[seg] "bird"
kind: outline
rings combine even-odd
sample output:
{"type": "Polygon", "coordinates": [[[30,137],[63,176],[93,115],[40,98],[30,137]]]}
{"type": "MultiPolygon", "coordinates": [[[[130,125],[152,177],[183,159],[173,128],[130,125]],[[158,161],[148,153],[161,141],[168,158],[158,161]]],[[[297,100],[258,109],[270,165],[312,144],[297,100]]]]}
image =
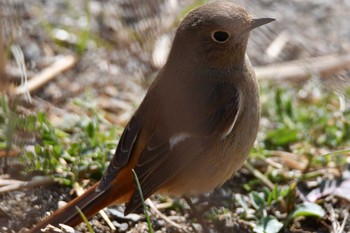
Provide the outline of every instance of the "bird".
{"type": "Polygon", "coordinates": [[[91,217],[101,209],[109,205],[126,203],[124,215],[134,212],[142,203],[131,172],[136,172],[145,200],[155,193],[168,195],[189,197],[211,191],[220,186],[227,180],[242,166],[255,142],[259,127],[260,115],[259,86],[252,66],[246,54],[246,50],[250,33],[253,29],[273,21],[272,18],[254,18],[243,8],[231,2],[222,0],[207,3],[189,12],[179,25],[176,31],[167,61],[151,85],[143,100],[122,133],[114,155],[102,178],[82,195],[76,198],[33,227],[30,232],[38,232],[49,224],[56,226],[61,223],[74,227],[83,221],[75,208],[79,207],[86,217],[91,217]]]}

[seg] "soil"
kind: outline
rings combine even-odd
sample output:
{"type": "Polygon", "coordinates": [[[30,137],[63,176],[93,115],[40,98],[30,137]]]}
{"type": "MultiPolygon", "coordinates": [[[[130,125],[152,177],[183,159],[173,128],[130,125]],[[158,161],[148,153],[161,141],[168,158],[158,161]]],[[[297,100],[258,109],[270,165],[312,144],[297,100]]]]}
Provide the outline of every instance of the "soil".
{"type": "MultiPolygon", "coordinates": [[[[78,63],[74,68],[62,74],[33,94],[33,103],[25,105],[26,111],[45,111],[53,115],[61,115],[72,110],[69,104],[72,98],[80,96],[88,90],[98,97],[99,106],[110,113],[110,121],[123,126],[131,115],[135,107],[142,99],[150,83],[164,61],[162,57],[156,63],[152,57],[154,46],[162,46],[154,42],[163,37],[171,40],[177,20],[177,15],[192,2],[185,0],[179,1],[179,6],[174,6],[162,0],[144,1],[140,0],[124,1],[110,1],[89,1],[91,13],[89,30],[98,35],[107,46],[98,46],[96,41],[89,41],[86,52],[82,54],[78,63]],[[110,107],[111,99],[118,100],[116,104],[110,107]]],[[[248,49],[248,53],[253,65],[261,65],[334,53],[349,53],[350,49],[350,4],[348,0],[318,0],[292,1],[254,0],[250,1],[236,0],[235,2],[243,6],[256,17],[274,17],[277,21],[252,33],[248,49]],[[281,34],[287,38],[286,46],[277,55],[268,53],[267,48],[281,34]]],[[[0,1],[4,17],[3,29],[5,40],[8,44],[13,41],[22,49],[30,77],[49,65],[56,56],[62,54],[77,54],[76,47],[77,41],[55,38],[47,32],[55,28],[73,28],[77,31],[82,30],[86,27],[85,0],[73,1],[67,4],[57,0],[47,1],[0,1]]],[[[26,189],[0,194],[0,232],[19,232],[23,228],[29,228],[43,217],[57,209],[58,201],[68,201],[75,196],[70,194],[70,188],[55,185],[26,189]]],[[[214,205],[219,209],[225,207],[230,209],[234,208],[230,198],[236,193],[246,193],[240,186],[251,176],[244,169],[221,188],[209,195],[194,199],[198,206],[214,205]]],[[[122,217],[116,213],[122,213],[123,207],[112,207],[106,211],[120,232],[146,232],[147,227],[142,214],[136,214],[137,220],[122,217]]],[[[208,224],[219,232],[250,232],[249,224],[240,220],[233,214],[224,215],[208,224]]],[[[191,231],[201,232],[201,228],[192,217],[191,212],[183,200],[174,198],[173,201],[181,206],[180,211],[168,210],[163,212],[191,231]]],[[[330,232],[330,221],[308,220],[300,219],[284,232],[330,232]]],[[[179,232],[170,226],[160,218],[151,216],[154,228],[157,232],[179,232]]],[[[19,83],[19,74],[14,58],[9,58],[6,69],[11,70],[10,82],[19,83]]],[[[96,215],[91,221],[96,232],[110,232],[104,221],[96,215]]],[[[343,72],[333,76],[340,82],[350,83],[343,72]]],[[[3,172],[2,175],[18,176],[16,172],[3,172]]],[[[157,202],[167,197],[155,196],[153,200],[157,202]]],[[[82,226],[76,229],[84,233],[88,230],[82,226]]],[[[10,170],[18,167],[9,162],[10,170]]],[[[342,208],[334,210],[341,215],[342,208]]]]}

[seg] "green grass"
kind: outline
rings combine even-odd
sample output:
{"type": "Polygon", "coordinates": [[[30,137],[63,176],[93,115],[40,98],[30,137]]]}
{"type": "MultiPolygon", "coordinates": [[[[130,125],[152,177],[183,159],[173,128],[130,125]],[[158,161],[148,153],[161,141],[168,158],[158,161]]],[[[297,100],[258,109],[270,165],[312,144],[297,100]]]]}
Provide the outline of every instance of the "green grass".
{"type": "MultiPolygon", "coordinates": [[[[325,210],[325,200],[321,199],[316,203],[308,203],[301,200],[297,188],[297,183],[322,179],[326,168],[337,168],[340,172],[345,169],[346,161],[344,154],[349,154],[350,124],[349,111],[340,110],[339,96],[335,93],[323,91],[320,97],[307,99],[299,96],[303,86],[286,87],[263,83],[261,92],[262,112],[262,123],[257,144],[253,150],[249,160],[251,164],[263,164],[256,168],[273,184],[273,188],[267,186],[256,177],[243,184],[244,192],[234,194],[233,202],[237,209],[226,207],[222,210],[212,210],[209,219],[215,223],[219,214],[230,212],[251,223],[255,232],[279,232],[284,229],[288,229],[295,219],[300,217],[322,219],[327,214],[325,210]],[[277,168],[266,163],[266,159],[275,157],[273,151],[284,151],[299,155],[305,158],[307,162],[304,170],[298,170],[285,166],[281,168],[277,168]]],[[[6,99],[2,98],[2,106],[0,114],[0,143],[1,149],[12,147],[13,140],[19,130],[27,130],[35,133],[38,143],[31,147],[25,147],[21,157],[27,173],[38,171],[44,172],[64,184],[69,185],[87,178],[99,180],[113,154],[122,129],[112,125],[104,119],[102,110],[97,108],[88,97],[74,100],[73,104],[85,115],[67,114],[59,124],[51,121],[45,113],[38,113],[34,115],[26,116],[17,115],[15,109],[11,109],[6,99]]]]}
{"type": "Polygon", "coordinates": [[[145,216],[148,227],[150,233],[152,233],[154,232],[152,226],[151,220],[149,216],[143,195],[142,189],[137,175],[134,169],[132,169],[132,172],[133,176],[137,189],[139,193],[142,204],[143,209],[145,216]]]}
{"type": "MultiPolygon", "coordinates": [[[[0,115],[0,129],[1,147],[4,149],[11,146],[12,141],[16,141],[16,137],[23,132],[29,133],[30,132],[35,133],[35,143],[31,145],[26,145],[20,158],[25,168],[25,172],[29,173],[38,171],[51,176],[62,184],[73,185],[73,183],[85,178],[92,178],[98,180],[102,175],[114,153],[119,133],[116,133],[122,129],[109,123],[102,117],[103,111],[95,108],[91,99],[77,99],[72,103],[76,108],[85,113],[84,115],[70,114],[65,114],[63,118],[58,122],[51,122],[47,117],[46,113],[40,112],[36,114],[25,116],[18,115],[15,109],[11,110],[3,97],[2,108],[0,115]]],[[[16,145],[20,147],[25,145],[16,145]]]]}
{"type": "Polygon", "coordinates": [[[340,171],[345,170],[346,158],[343,154],[349,153],[350,125],[350,117],[348,112],[340,110],[340,97],[337,93],[324,91],[322,96],[313,98],[302,98],[299,94],[306,87],[300,86],[277,87],[266,83],[262,85],[262,116],[264,124],[261,128],[258,145],[253,151],[250,160],[258,164],[273,156],[272,151],[284,151],[303,156],[308,162],[304,170],[294,170],[288,167],[277,168],[265,163],[264,174],[274,185],[273,191],[267,187],[258,179],[253,179],[244,185],[248,193],[247,197],[237,199],[238,205],[244,209],[240,216],[255,225],[254,232],[280,232],[281,228],[287,229],[295,218],[302,216],[306,218],[310,217],[321,218],[325,216],[324,203],[326,202],[322,199],[317,203],[308,203],[301,200],[296,187],[297,182],[315,181],[322,178],[324,174],[323,169],[335,167],[340,171]]]}

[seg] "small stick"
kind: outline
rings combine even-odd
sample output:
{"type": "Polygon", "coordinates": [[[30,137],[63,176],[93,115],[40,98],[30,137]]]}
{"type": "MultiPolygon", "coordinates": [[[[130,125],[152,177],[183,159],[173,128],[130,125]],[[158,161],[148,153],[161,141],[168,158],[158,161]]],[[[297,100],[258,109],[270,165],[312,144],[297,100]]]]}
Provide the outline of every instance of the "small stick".
{"type": "Polygon", "coordinates": [[[104,210],[100,210],[99,213],[101,216],[105,221],[112,231],[113,232],[117,231],[116,230],[116,228],[111,221],[104,210]]]}
{"type": "Polygon", "coordinates": [[[30,188],[38,186],[46,185],[51,184],[54,182],[51,178],[47,177],[39,177],[30,181],[24,182],[16,182],[12,184],[2,187],[0,187],[0,193],[4,193],[6,192],[13,191],[25,188],[30,188]]]}
{"type": "Polygon", "coordinates": [[[2,186],[6,186],[16,184],[22,184],[25,182],[23,181],[11,179],[1,179],[0,177],[0,187],[2,186]]]}
{"type": "MultiPolygon", "coordinates": [[[[50,66],[41,71],[42,72],[35,76],[27,82],[27,88],[30,93],[38,89],[55,77],[60,73],[70,68],[77,62],[77,58],[72,55],[68,55],[61,58],[56,61],[50,66]]],[[[27,91],[24,86],[18,86],[20,87],[15,88],[13,92],[14,95],[18,95],[23,94],[27,91]]]]}

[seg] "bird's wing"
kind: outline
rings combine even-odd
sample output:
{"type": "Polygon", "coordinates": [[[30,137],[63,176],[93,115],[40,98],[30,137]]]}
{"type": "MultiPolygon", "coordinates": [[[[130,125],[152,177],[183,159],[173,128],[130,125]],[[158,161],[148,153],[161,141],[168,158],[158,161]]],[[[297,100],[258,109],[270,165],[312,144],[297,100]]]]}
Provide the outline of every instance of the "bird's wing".
{"type": "Polygon", "coordinates": [[[96,190],[102,191],[106,189],[112,182],[111,182],[118,173],[119,173],[120,169],[124,167],[130,161],[131,153],[134,147],[140,131],[141,129],[141,124],[139,118],[134,116],[130,121],[124,130],[122,135],[120,139],[114,156],[110,163],[99,184],[96,190]]]}
{"type": "Polygon", "coordinates": [[[212,84],[211,91],[207,92],[206,97],[202,99],[202,103],[204,111],[201,115],[202,116],[198,122],[199,124],[197,127],[201,130],[203,134],[211,136],[217,136],[223,138],[230,134],[237,120],[241,106],[243,101],[241,96],[241,92],[235,87],[229,84],[225,83],[216,82],[212,84]]]}
{"type": "MultiPolygon", "coordinates": [[[[153,151],[152,149],[148,148],[144,151],[135,169],[135,171],[140,182],[142,194],[145,199],[151,196],[155,192],[164,184],[176,175],[177,173],[181,171],[181,167],[185,164],[191,163],[191,160],[196,157],[192,156],[204,153],[208,145],[204,141],[202,138],[193,138],[191,137],[179,143],[171,148],[170,143],[164,143],[158,147],[160,150],[153,151]]],[[[141,200],[138,189],[133,194],[126,206],[124,214],[128,214],[133,211],[141,205],[141,200]]]]}
{"type": "MultiPolygon", "coordinates": [[[[196,126],[195,128],[191,127],[192,132],[188,131],[181,131],[174,132],[170,135],[164,135],[160,132],[155,131],[141,155],[135,168],[136,173],[140,182],[143,195],[145,199],[149,197],[163,185],[179,173],[184,164],[188,164],[199,155],[204,154],[211,144],[214,138],[216,141],[218,137],[222,139],[228,135],[232,130],[237,119],[240,106],[240,95],[237,89],[222,87],[207,95],[212,105],[207,102],[203,101],[203,106],[196,106],[206,110],[207,115],[199,115],[197,123],[193,122],[196,126]]],[[[125,214],[128,214],[141,205],[141,199],[138,191],[136,190],[130,200],[126,207],[125,214]]],[[[170,124],[174,124],[174,122],[167,122],[170,124]]]]}
{"type": "MultiPolygon", "coordinates": [[[[134,168],[140,181],[143,195],[146,199],[155,192],[164,184],[176,175],[181,169],[182,164],[189,163],[208,148],[213,139],[226,137],[232,130],[237,119],[241,103],[241,99],[239,91],[235,87],[221,83],[213,83],[209,92],[201,93],[176,93],[172,95],[181,97],[180,105],[175,105],[171,103],[162,102],[162,95],[148,95],[125,129],[121,137],[114,156],[97,189],[103,191],[111,185],[113,180],[134,156],[138,157],[138,162],[134,168]],[[146,100],[149,103],[158,103],[160,106],[145,105],[146,100]],[[156,118],[148,122],[144,119],[150,116],[156,118]],[[143,133],[142,131],[152,132],[151,134],[143,133]],[[142,148],[134,149],[141,146],[142,148]]],[[[133,195],[128,204],[125,213],[129,213],[142,204],[140,197],[136,191],[133,195]]]]}

